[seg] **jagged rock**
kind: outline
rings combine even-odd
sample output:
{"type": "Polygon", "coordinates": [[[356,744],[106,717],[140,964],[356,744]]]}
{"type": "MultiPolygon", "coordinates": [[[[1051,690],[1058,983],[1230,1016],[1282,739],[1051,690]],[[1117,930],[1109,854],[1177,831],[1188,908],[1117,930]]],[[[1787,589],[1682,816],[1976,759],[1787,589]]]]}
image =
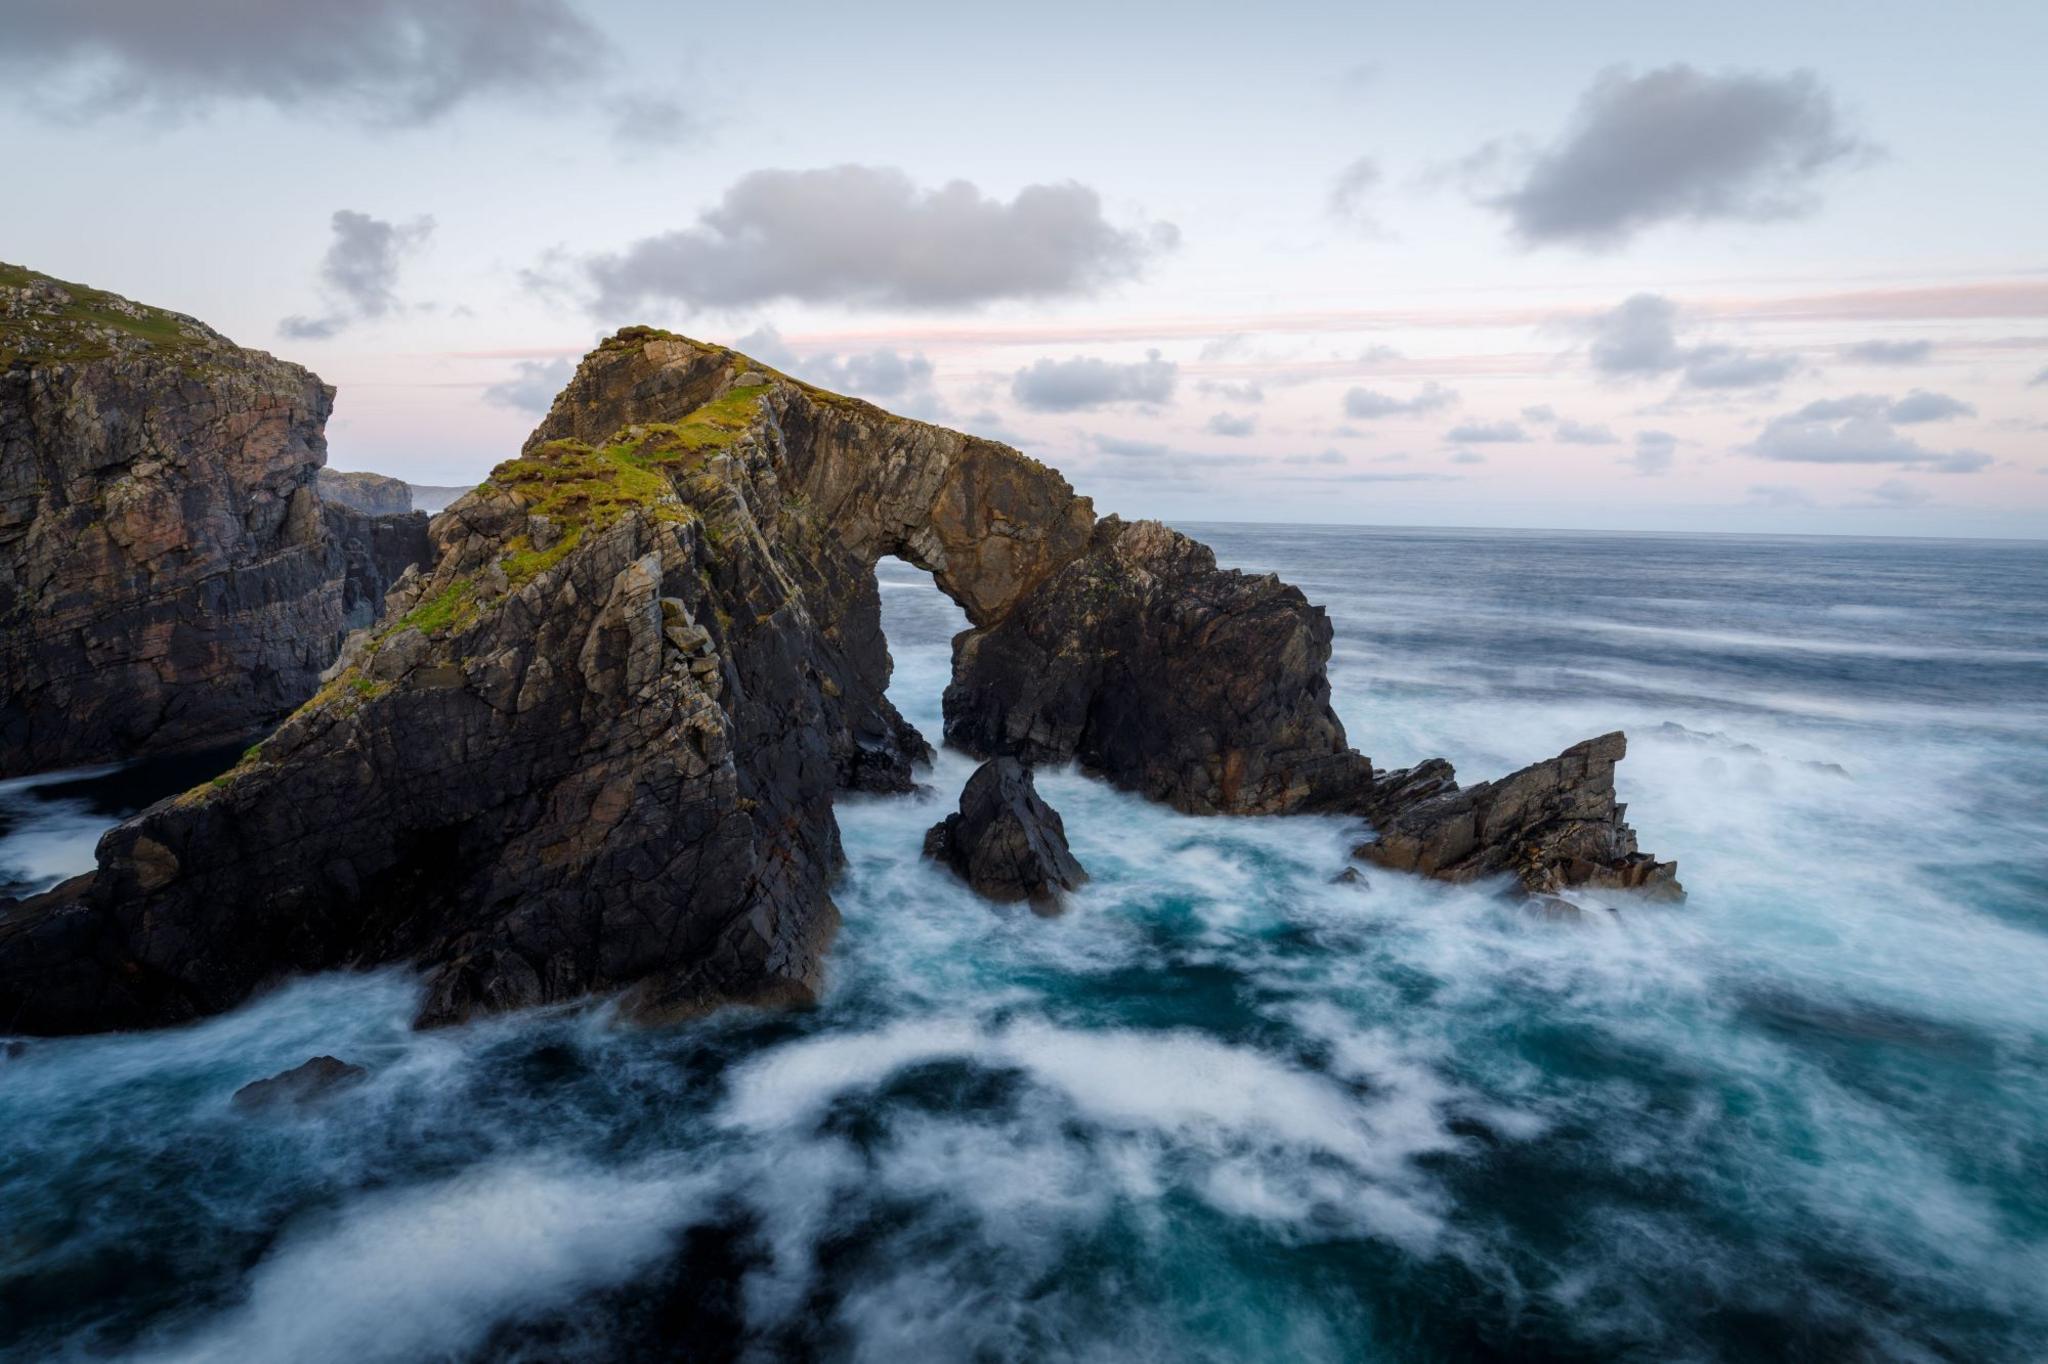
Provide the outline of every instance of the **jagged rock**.
{"type": "Polygon", "coordinates": [[[341,471],[322,467],[318,472],[315,487],[323,501],[351,508],[365,515],[376,517],[409,515],[413,510],[413,493],[411,485],[399,479],[367,471],[341,471]]]}
{"type": "Polygon", "coordinates": [[[1540,897],[1574,885],[1634,890],[1652,899],[1682,899],[1675,866],[1639,852],[1623,806],[1615,800],[1614,765],[1626,754],[1626,737],[1617,731],[1573,746],[1557,756],[1495,781],[1458,789],[1449,764],[1438,758],[1416,768],[1382,776],[1366,809],[1378,837],[1355,850],[1355,855],[1379,865],[1459,883],[1511,875],[1522,890],[1540,897]]]}
{"type": "MultiPolygon", "coordinates": [[[[947,732],[984,756],[1076,759],[1143,793],[1198,812],[1377,811],[1396,849],[1427,802],[1378,810],[1370,764],[1349,748],[1328,703],[1329,626],[1321,611],[1276,579],[1219,571],[1207,549],[1155,523],[1100,522],[1057,472],[1005,446],[901,418],[787,378],[730,351],[644,328],[627,328],[588,355],[520,455],[431,521],[431,560],[392,585],[379,622],[350,636],[316,695],[230,773],[140,815],[102,838],[96,872],[0,914],[0,1026],[38,1034],[150,1025],[221,1011],[288,973],[407,960],[429,972],[421,1024],[616,990],[629,1017],[670,1018],[733,1001],[784,1002],[812,998],[837,918],[828,890],[843,858],[831,806],[837,791],[906,792],[928,745],[891,705],[873,564],[891,554],[927,569],[975,627],[957,641],[947,732]]],[[[1558,876],[1610,876],[1590,795],[1577,832],[1529,828],[1558,876]]],[[[1486,812],[1543,805],[1519,773],[1486,801],[1486,812]]],[[[1474,862],[1415,855],[1415,868],[1458,877],[1474,862]]],[[[1406,778],[1385,783],[1391,793],[1430,788],[1406,778]]]]}
{"type": "Polygon", "coordinates": [[[366,524],[360,513],[322,503],[314,488],[333,391],[306,369],[233,344],[194,320],[0,263],[0,776],[219,742],[270,725],[311,694],[349,626],[372,619],[386,585],[425,548],[424,518],[366,524]]]}
{"type": "Polygon", "coordinates": [[[1125,523],[1111,515],[1097,525],[1087,551],[1031,591],[998,623],[955,639],[954,675],[944,697],[947,741],[978,756],[1009,753],[1032,762],[1078,761],[1113,782],[1192,813],[1280,813],[1351,808],[1372,784],[1370,763],[1350,749],[1331,704],[1326,668],[1333,634],[1324,612],[1278,578],[1219,570],[1210,549],[1156,522],[1125,523]]]}
{"type": "Polygon", "coordinates": [[[923,853],[949,867],[983,896],[1001,902],[1028,900],[1041,909],[1056,908],[1062,892],[1074,890],[1087,880],[1087,874],[1068,849],[1062,819],[1037,793],[1031,770],[1014,758],[1003,757],[984,762],[964,785],[959,810],[928,830],[923,853]]]}
{"type": "Polygon", "coordinates": [[[231,1100],[236,1107],[251,1110],[303,1105],[328,1096],[337,1090],[362,1082],[369,1074],[364,1067],[344,1062],[332,1056],[322,1055],[267,1079],[252,1082],[238,1089],[231,1100]]]}

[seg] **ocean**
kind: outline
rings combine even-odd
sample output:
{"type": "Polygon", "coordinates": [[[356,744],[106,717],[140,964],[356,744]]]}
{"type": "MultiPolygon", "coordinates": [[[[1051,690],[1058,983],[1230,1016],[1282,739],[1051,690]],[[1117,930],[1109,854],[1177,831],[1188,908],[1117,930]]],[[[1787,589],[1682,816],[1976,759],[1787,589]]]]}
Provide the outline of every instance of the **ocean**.
{"type": "MultiPolygon", "coordinates": [[[[2048,544],[1194,525],[1227,565],[1281,573],[1333,616],[1335,701],[1353,742],[1384,767],[1443,754],[1474,781],[1618,727],[1631,739],[1618,779],[1645,849],[1679,862],[1685,904],[1587,903],[1576,921],[1541,916],[1483,893],[1368,869],[1364,886],[1333,883],[1361,832],[1356,820],[1187,818],[1066,771],[1039,777],[1092,880],[1057,919],[988,906],[918,856],[923,830],[950,809],[972,762],[942,751],[923,797],[845,800],[844,920],[822,1006],[795,1014],[735,1010],[673,1029],[620,1026],[600,1003],[410,1033],[417,980],[397,970],[305,979],[204,1024],[157,1033],[27,1043],[0,1061],[0,1358],[346,1362],[571,1359],[2018,1361],[2048,1358],[2048,544]],[[370,1067],[369,1081],[304,1114],[250,1117],[229,1105],[236,1088],[323,1053],[370,1067]]],[[[84,868],[100,828],[202,772],[137,767],[0,787],[0,881],[26,888],[84,868]]],[[[911,567],[881,570],[896,703],[935,741],[957,610],[911,567]]]]}

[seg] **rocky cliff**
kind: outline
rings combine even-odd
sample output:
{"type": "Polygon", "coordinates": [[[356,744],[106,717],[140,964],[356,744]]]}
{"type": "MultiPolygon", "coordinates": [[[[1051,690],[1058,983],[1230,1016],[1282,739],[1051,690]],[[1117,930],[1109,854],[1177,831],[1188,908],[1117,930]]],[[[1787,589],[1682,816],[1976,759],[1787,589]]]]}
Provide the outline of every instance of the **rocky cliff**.
{"type": "MultiPolygon", "coordinates": [[[[831,803],[838,790],[904,791],[926,743],[891,707],[873,564],[890,554],[924,567],[969,616],[946,705],[949,738],[987,756],[1079,761],[1115,782],[1189,810],[1230,814],[1347,809],[1391,822],[1418,793],[1397,782],[1382,793],[1328,706],[1329,626],[1321,611],[1278,580],[1219,570],[1207,549],[1155,523],[1101,520],[1055,471],[1005,446],[901,418],[797,382],[727,350],[636,327],[590,354],[520,454],[432,522],[432,562],[395,585],[379,623],[352,636],[322,690],[232,772],[107,834],[96,873],[0,916],[0,1029],[67,1031],[148,1024],[225,1009],[284,972],[405,960],[429,972],[422,1024],[614,989],[635,1016],[667,1018],[728,1001],[808,998],[837,918],[829,888],[841,857],[831,803]]],[[[1603,799],[1583,767],[1561,782],[1586,786],[1584,813],[1603,799]]]]}
{"type": "Polygon", "coordinates": [[[318,470],[315,486],[320,497],[326,502],[350,508],[364,515],[377,517],[402,516],[414,511],[412,487],[403,480],[367,471],[340,471],[323,467],[318,470]]]}
{"type": "Polygon", "coordinates": [[[310,695],[348,628],[373,619],[388,581],[425,549],[424,518],[377,518],[322,502],[313,487],[334,392],[306,369],[233,344],[195,320],[0,264],[0,776],[194,745],[266,727],[310,695]]]}

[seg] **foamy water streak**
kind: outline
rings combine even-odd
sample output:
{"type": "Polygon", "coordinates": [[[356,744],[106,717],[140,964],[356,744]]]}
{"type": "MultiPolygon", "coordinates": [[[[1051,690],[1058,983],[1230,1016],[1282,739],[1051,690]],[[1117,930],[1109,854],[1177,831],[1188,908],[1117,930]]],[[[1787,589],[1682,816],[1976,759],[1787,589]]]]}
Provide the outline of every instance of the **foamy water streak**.
{"type": "MultiPolygon", "coordinates": [[[[38,1044],[0,1066],[0,1349],[23,1359],[614,1359],[691,1341],[706,1357],[1088,1359],[2025,1359],[2048,1334],[2048,1009],[2048,773],[2047,553],[2039,548],[1203,527],[1225,561],[1282,572],[1329,606],[1338,628],[1337,701],[1355,740],[1384,765],[1445,752],[1470,776],[1491,775],[1618,724],[1632,733],[1620,780],[1648,847],[1679,859],[1692,901],[1555,923],[1459,889],[1373,872],[1367,889],[1330,883],[1357,831],[1344,820],[1190,820],[1065,771],[1040,775],[1093,879],[1058,920],[984,906],[916,854],[973,764],[942,753],[926,798],[845,801],[845,921],[824,1006],[803,1015],[730,1014],[656,1033],[614,1026],[604,1008],[559,1010],[422,1036],[405,1030],[417,983],[399,972],[304,981],[193,1029],[38,1044]],[[372,1067],[370,1082],[315,1112],[252,1121],[228,1105],[237,1085],[326,1051],[372,1067]]],[[[883,566],[898,704],[934,737],[956,611],[910,569],[883,566]]]]}

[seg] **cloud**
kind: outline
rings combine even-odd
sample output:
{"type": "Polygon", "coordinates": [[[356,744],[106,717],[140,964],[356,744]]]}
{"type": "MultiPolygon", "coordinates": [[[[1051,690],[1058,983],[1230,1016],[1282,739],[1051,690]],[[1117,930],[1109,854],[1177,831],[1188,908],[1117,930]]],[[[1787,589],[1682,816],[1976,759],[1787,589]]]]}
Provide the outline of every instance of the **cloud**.
{"type": "Polygon", "coordinates": [[[1093,446],[1101,453],[1122,457],[1148,457],[1169,454],[1169,447],[1161,443],[1101,435],[1096,435],[1091,438],[1093,446]]]}
{"type": "Polygon", "coordinates": [[[1992,456],[1971,450],[1933,451],[1898,433],[1894,425],[1896,405],[1883,396],[1859,395],[1849,398],[1821,400],[1771,420],[1746,451],[1762,458],[1784,462],[1828,464],[1888,464],[1943,473],[1972,474],[1992,464],[1992,456]]]}
{"type": "Polygon", "coordinates": [[[1814,506],[1813,498],[1801,489],[1785,485],[1752,485],[1747,491],[1747,497],[1750,504],[1776,509],[1806,509],[1814,506]]]}
{"type": "Polygon", "coordinates": [[[2048,386],[2048,368],[2044,368],[2028,382],[2028,387],[2035,387],[2048,386]]]}
{"type": "Polygon", "coordinates": [[[516,362],[514,378],[489,385],[482,391],[486,403],[528,412],[543,413],[548,411],[556,394],[566,385],[573,373],[573,365],[566,359],[530,360],[516,362]]]}
{"type": "Polygon", "coordinates": [[[1391,416],[1424,414],[1448,407],[1457,401],[1457,392],[1442,387],[1434,381],[1426,381],[1412,397],[1399,399],[1377,391],[1359,387],[1349,388],[1344,397],[1344,410],[1347,416],[1360,420],[1373,420],[1391,416]]]}
{"type": "Polygon", "coordinates": [[[848,355],[843,359],[830,353],[802,363],[802,376],[824,387],[852,394],[882,398],[894,398],[931,385],[933,365],[921,352],[906,355],[891,349],[880,348],[866,352],[848,355]]]}
{"type": "Polygon", "coordinates": [[[1237,383],[1209,380],[1201,380],[1196,385],[1196,390],[1204,395],[1240,403],[1263,403],[1266,397],[1263,386],[1254,380],[1237,383]]]}
{"type": "Polygon", "coordinates": [[[1539,405],[1526,406],[1521,409],[1521,415],[1527,420],[1533,423],[1546,424],[1557,421],[1557,413],[1551,405],[1539,405]]]}
{"type": "Polygon", "coordinates": [[[1481,453],[1469,450],[1461,450],[1452,455],[1450,462],[1454,464],[1465,465],[1474,465],[1486,463],[1486,457],[1481,453]]]}
{"type": "Polygon", "coordinates": [[[332,238],[319,270],[320,286],[330,305],[330,311],[321,317],[291,316],[280,320],[280,332],[296,339],[325,339],[337,334],[355,321],[380,319],[401,307],[395,289],[403,262],[430,238],[436,223],[426,215],[403,225],[379,219],[365,213],[342,208],[331,216],[332,238]]]}
{"type": "Polygon", "coordinates": [[[1459,425],[1446,432],[1445,438],[1448,442],[1464,444],[1524,442],[1529,438],[1519,425],[1510,421],[1472,422],[1459,425]]]}
{"type": "Polygon", "coordinates": [[[4,84],[68,118],[140,108],[173,113],[201,110],[222,102],[253,101],[289,110],[329,107],[386,126],[424,124],[472,98],[562,88],[597,69],[608,45],[567,0],[353,0],[349,3],[250,3],[240,0],[60,0],[9,6],[0,69],[15,68],[4,84]]]}
{"type": "Polygon", "coordinates": [[[1906,509],[1926,505],[1934,499],[1928,492],[1898,479],[1889,479],[1866,491],[1863,501],[1844,504],[1853,509],[1906,509]]]}
{"type": "Polygon", "coordinates": [[[1671,433],[1659,430],[1643,430],[1634,435],[1634,453],[1622,461],[1641,476],[1661,476],[1671,469],[1678,438],[1671,433]]]}
{"type": "Polygon", "coordinates": [[[1679,346],[1676,333],[1677,305],[1660,295],[1638,293],[1590,322],[1593,340],[1589,352],[1595,370],[1609,376],[1656,375],[1667,373],[1684,365],[1684,352],[1679,346]]]}
{"type": "Polygon", "coordinates": [[[887,346],[845,355],[829,352],[805,356],[790,349],[774,326],[765,324],[734,341],[734,349],[785,373],[832,391],[881,400],[910,415],[936,419],[947,410],[933,386],[934,366],[922,352],[902,352],[887,346]]]}
{"type": "Polygon", "coordinates": [[[1362,156],[1347,165],[1335,179],[1328,197],[1328,208],[1332,216],[1372,234],[1380,233],[1380,224],[1367,207],[1373,193],[1383,180],[1383,173],[1377,162],[1369,156],[1362,156]]]}
{"type": "Polygon", "coordinates": [[[781,298],[816,304],[917,309],[973,306],[999,300],[1087,296],[1138,275],[1155,256],[1178,245],[1178,230],[1166,223],[1123,229],[1106,220],[1097,191],[1075,182],[1029,185],[1006,203],[959,179],[936,189],[919,188],[903,171],[889,167],[843,165],[811,170],[759,170],[740,178],[692,226],[642,238],[620,251],[587,257],[579,266],[600,314],[629,314],[668,302],[695,308],[739,307],[781,298]]]}
{"type": "Polygon", "coordinates": [[[1729,220],[1759,222],[1802,215],[1815,207],[1814,183],[1823,172],[1863,160],[1871,150],[1844,129],[1831,95],[1810,72],[1707,74],[1680,63],[1636,75],[1618,67],[1602,73],[1582,96],[1570,126],[1552,145],[1534,155],[1516,187],[1484,201],[1506,214],[1513,234],[1529,245],[1565,244],[1591,250],[1615,248],[1646,228],[1665,222],[1729,220]]]}
{"type": "Polygon", "coordinates": [[[1874,339],[1845,346],[1841,352],[1843,358],[1855,362],[1883,365],[1913,365],[1926,361],[1932,353],[1933,343],[1928,340],[1892,340],[1874,339]]]}
{"type": "Polygon", "coordinates": [[[1682,372],[1685,385],[1706,389],[1746,388],[1778,382],[1796,372],[1799,361],[1792,355],[1760,353],[1719,343],[1682,345],[1678,335],[1679,310],[1674,301],[1656,294],[1640,293],[1578,325],[1590,334],[1589,356],[1596,372],[1612,378],[1639,378],[1682,372]]]}
{"type": "Polygon", "coordinates": [[[1948,395],[1916,389],[1887,407],[1886,416],[1890,421],[1900,424],[1916,424],[1976,415],[1976,407],[1948,395]]]}
{"type": "Polygon", "coordinates": [[[1248,437],[1255,433],[1258,419],[1254,416],[1218,412],[1210,417],[1205,428],[1210,434],[1226,437],[1248,437]]]}
{"type": "Polygon", "coordinates": [[[1061,362],[1042,358],[1013,376],[1011,394],[1020,405],[1036,411],[1061,412],[1118,403],[1164,404],[1172,399],[1178,378],[1178,365],[1160,358],[1160,352],[1152,350],[1143,362],[1117,363],[1091,357],[1075,357],[1061,362]]]}
{"type": "Polygon", "coordinates": [[[1725,345],[1714,344],[1695,347],[1687,355],[1684,366],[1685,383],[1695,388],[1720,389],[1756,387],[1781,381],[1796,371],[1800,365],[1796,357],[1782,354],[1761,354],[1725,345]]]}
{"type": "Polygon", "coordinates": [[[1861,394],[1843,398],[1818,400],[1808,404],[1796,414],[1807,420],[1837,420],[1845,418],[1869,418],[1896,424],[1917,424],[1976,414],[1975,407],[1947,395],[1916,389],[1897,401],[1881,395],[1861,394]]]}
{"type": "Polygon", "coordinates": [[[1587,445],[1602,445],[1618,443],[1619,437],[1605,424],[1585,424],[1568,418],[1559,422],[1554,432],[1555,439],[1565,443],[1587,445]]]}
{"type": "Polygon", "coordinates": [[[1341,452],[1332,448],[1327,448],[1314,454],[1295,454],[1282,457],[1281,462],[1288,465],[1343,465],[1348,463],[1347,457],[1341,452]]]}
{"type": "Polygon", "coordinates": [[[630,152],[649,153],[687,145],[698,140],[705,132],[705,121],[681,102],[671,97],[646,93],[629,93],[607,103],[613,141],[619,147],[630,152]]]}

